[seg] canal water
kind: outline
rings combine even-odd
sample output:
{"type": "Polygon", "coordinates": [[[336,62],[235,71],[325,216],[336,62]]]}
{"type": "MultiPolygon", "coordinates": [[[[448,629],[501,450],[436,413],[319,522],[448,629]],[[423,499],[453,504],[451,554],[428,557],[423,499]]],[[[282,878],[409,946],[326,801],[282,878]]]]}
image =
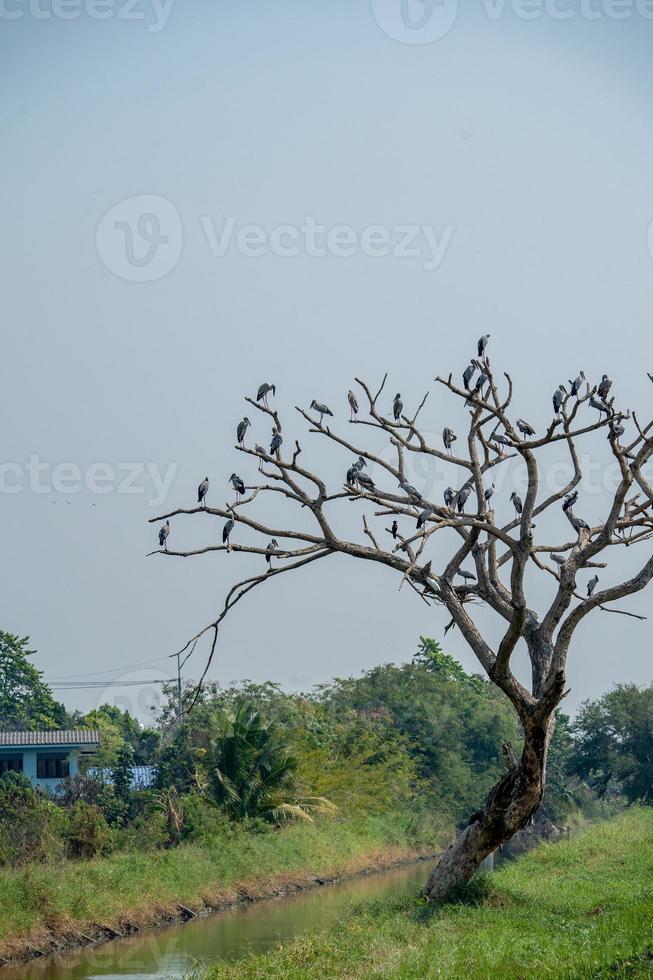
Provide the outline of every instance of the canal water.
{"type": "Polygon", "coordinates": [[[291,939],[326,929],[353,906],[381,899],[419,893],[427,878],[430,862],[420,862],[410,866],[315,888],[286,898],[277,898],[244,906],[219,914],[70,953],[0,970],[0,980],[94,980],[100,978],[143,980],[180,980],[197,965],[204,965],[221,958],[234,961],[253,951],[259,952],[291,939]]]}

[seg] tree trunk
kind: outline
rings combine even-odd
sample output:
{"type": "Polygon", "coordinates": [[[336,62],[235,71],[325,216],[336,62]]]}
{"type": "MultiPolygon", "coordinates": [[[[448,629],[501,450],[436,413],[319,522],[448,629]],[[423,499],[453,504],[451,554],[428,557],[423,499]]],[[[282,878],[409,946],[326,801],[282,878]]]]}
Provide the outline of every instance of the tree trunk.
{"type": "Polygon", "coordinates": [[[447,848],[434,868],[422,894],[430,901],[445,901],[455,886],[470,879],[485,858],[526,825],[539,806],[544,792],[547,750],[553,728],[548,720],[545,724],[529,725],[525,735],[524,749],[519,764],[504,775],[491,792],[483,809],[472,815],[468,825],[459,837],[447,848]]]}

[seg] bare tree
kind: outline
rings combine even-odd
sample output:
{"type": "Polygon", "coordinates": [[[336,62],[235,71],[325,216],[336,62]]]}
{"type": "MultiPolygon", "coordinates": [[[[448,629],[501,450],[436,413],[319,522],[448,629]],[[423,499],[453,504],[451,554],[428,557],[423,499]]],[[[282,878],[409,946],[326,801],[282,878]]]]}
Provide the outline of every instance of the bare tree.
{"type": "MultiPolygon", "coordinates": [[[[653,422],[642,430],[635,414],[632,442],[622,445],[627,415],[605,400],[605,383],[597,389],[578,381],[569,393],[562,386],[556,394],[555,414],[545,434],[537,439],[527,422],[510,420],[513,386],[507,373],[501,394],[487,356],[471,365],[480,375],[470,387],[456,386],[451,376],[435,380],[470,409],[465,453],[454,455],[450,428],[443,435],[444,451],[429,444],[417,424],[426,395],[412,417],[396,409],[385,416],[378,406],[387,378],[374,394],[366,382],[356,379],[367,411],[364,419],[352,409],[350,425],[387,433],[392,447],[392,462],[331,430],[318,408],[315,415],[297,407],[312,433],[357,456],[338,492],[329,492],[323,478],[300,465],[300,444],[288,454],[279,446],[273,454],[239,445],[237,451],[257,458],[262,481],[247,487],[245,496],[222,508],[179,509],[152,519],[159,522],[183,515],[211,515],[234,522],[235,529],[247,528],[263,539],[259,545],[215,544],[193,551],[160,550],[169,557],[184,557],[227,549],[266,557],[266,571],[241,580],[231,588],[217,618],[189,640],[185,648],[207,633],[211,642],[203,679],[215,652],[220,626],[228,612],[253,589],[272,579],[335,554],[389,566],[426,603],[443,605],[490,679],[512,702],[523,730],[523,747],[519,759],[509,745],[505,752],[507,770],[462,833],[444,852],[431,874],[424,893],[431,900],[444,900],[456,882],[470,877],[487,855],[527,824],[541,802],[555,710],[565,693],[565,671],[570,644],[577,626],[594,609],[634,616],[609,604],[642,590],[653,577],[653,557],[629,580],[603,590],[576,591],[578,570],[605,567],[598,559],[615,546],[630,547],[653,536],[653,490],[642,471],[653,451],[653,422]],[[582,473],[577,447],[578,439],[596,430],[604,430],[620,475],[605,521],[592,528],[573,512],[582,473]],[[422,454],[467,472],[466,482],[443,503],[425,499],[405,482],[409,454],[422,454]],[[527,476],[525,497],[514,500],[516,519],[499,527],[484,480],[512,457],[522,460],[527,476]],[[539,500],[540,452],[557,443],[569,454],[573,473],[567,485],[539,500]],[[308,531],[272,526],[250,516],[254,503],[271,494],[281,495],[298,509],[294,527],[310,526],[308,531]],[[547,544],[534,542],[534,518],[560,503],[570,530],[565,540],[547,544]],[[527,605],[524,574],[529,565],[552,578],[553,599],[541,615],[527,605]],[[348,540],[334,529],[335,504],[363,506],[360,540],[348,540]],[[502,636],[494,650],[475,623],[474,612],[482,605],[498,616],[502,636]],[[430,539],[443,530],[453,542],[449,561],[437,572],[427,558],[430,539]],[[511,668],[511,658],[519,641],[525,646],[531,666],[530,690],[519,681],[511,668]],[[579,422],[579,410],[586,402],[599,411],[598,419],[586,425],[579,422]],[[374,468],[393,489],[380,489],[364,470],[368,461],[374,468]],[[395,527],[374,531],[372,517],[391,518],[395,527]],[[474,563],[475,577],[467,571],[461,585],[456,580],[466,559],[474,563]],[[403,535],[398,529],[419,516],[418,527],[403,535]]],[[[277,410],[248,398],[254,408],[270,417],[278,434],[285,432],[277,410]]]]}

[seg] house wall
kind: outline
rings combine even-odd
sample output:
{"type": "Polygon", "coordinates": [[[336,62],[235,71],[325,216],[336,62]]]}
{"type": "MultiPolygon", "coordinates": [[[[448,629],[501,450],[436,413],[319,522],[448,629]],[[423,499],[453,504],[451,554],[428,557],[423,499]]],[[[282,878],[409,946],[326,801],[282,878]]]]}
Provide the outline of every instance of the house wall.
{"type": "Polygon", "coordinates": [[[22,747],[2,747],[2,755],[23,756],[23,772],[30,780],[33,786],[48,790],[54,793],[61,782],[59,778],[43,779],[37,779],[37,755],[55,755],[66,754],[68,758],[70,775],[73,776],[77,774],[79,767],[79,751],[75,748],[63,745],[54,747],[40,747],[36,746],[22,747]]]}

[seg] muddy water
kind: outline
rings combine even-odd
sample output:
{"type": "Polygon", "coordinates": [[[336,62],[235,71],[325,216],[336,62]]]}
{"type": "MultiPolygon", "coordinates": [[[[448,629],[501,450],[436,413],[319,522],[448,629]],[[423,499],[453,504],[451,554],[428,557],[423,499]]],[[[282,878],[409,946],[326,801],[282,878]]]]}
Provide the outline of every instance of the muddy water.
{"type": "Polygon", "coordinates": [[[94,978],[131,978],[141,980],[180,979],[195,966],[223,958],[231,961],[241,958],[251,951],[262,951],[279,943],[324,929],[354,905],[411,893],[417,895],[428,875],[429,863],[420,862],[411,866],[320,887],[289,897],[260,902],[220,914],[71,953],[0,970],[0,980],[90,980],[94,978]]]}

